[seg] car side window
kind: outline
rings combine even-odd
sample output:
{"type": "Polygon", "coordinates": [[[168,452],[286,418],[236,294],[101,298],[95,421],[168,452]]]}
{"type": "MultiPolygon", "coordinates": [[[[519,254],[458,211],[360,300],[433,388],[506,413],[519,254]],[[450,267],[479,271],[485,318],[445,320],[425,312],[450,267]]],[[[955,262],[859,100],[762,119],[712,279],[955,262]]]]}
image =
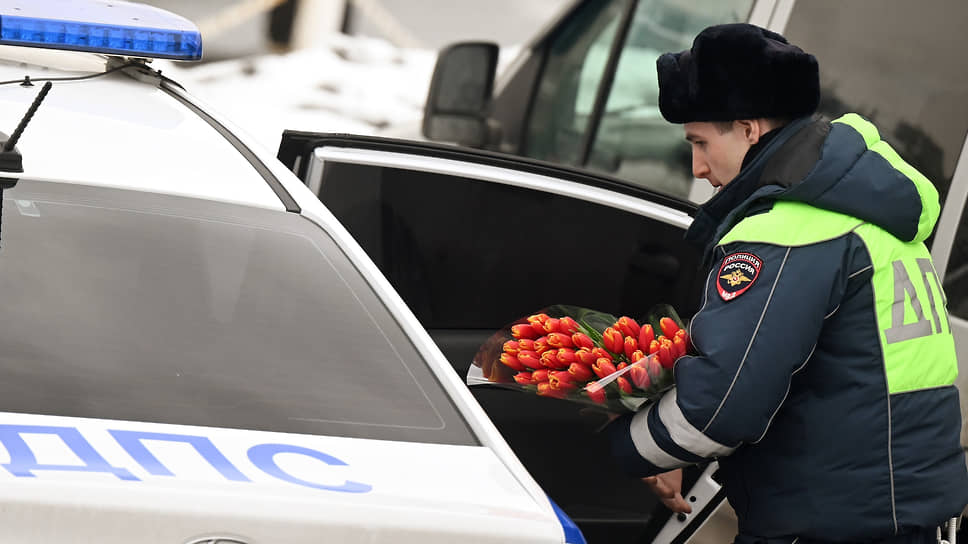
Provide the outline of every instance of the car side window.
{"type": "Polygon", "coordinates": [[[955,68],[963,65],[964,52],[968,47],[968,35],[963,32],[963,23],[968,17],[968,2],[946,2],[944,9],[927,9],[915,2],[872,0],[812,0],[796,2],[784,33],[789,40],[816,56],[819,62],[822,100],[820,110],[833,119],[847,112],[856,112],[869,119],[878,127],[882,138],[937,186],[943,206],[968,128],[968,72],[955,68]]]}
{"type": "Polygon", "coordinates": [[[597,93],[621,19],[627,8],[630,0],[595,0],[584,3],[553,38],[549,46],[548,56],[533,101],[531,116],[527,124],[524,155],[549,161],[576,165],[581,158],[583,144],[597,93]]]}
{"type": "Polygon", "coordinates": [[[367,252],[426,328],[495,330],[538,309],[553,304],[573,304],[636,317],[657,302],[670,302],[686,316],[695,309],[695,280],[698,266],[696,252],[682,242],[682,229],[626,211],[578,199],[532,189],[450,175],[328,161],[319,197],[367,252]]]}
{"type": "Polygon", "coordinates": [[[745,21],[752,6],[752,0],[639,0],[623,46],[615,74],[587,164],[588,168],[609,173],[623,179],[673,196],[701,201],[709,196],[709,191],[693,190],[694,179],[691,172],[690,151],[684,139],[681,126],[668,123],[659,113],[656,61],[661,54],[689,49],[695,35],[703,29],[714,24],[745,21]]]}

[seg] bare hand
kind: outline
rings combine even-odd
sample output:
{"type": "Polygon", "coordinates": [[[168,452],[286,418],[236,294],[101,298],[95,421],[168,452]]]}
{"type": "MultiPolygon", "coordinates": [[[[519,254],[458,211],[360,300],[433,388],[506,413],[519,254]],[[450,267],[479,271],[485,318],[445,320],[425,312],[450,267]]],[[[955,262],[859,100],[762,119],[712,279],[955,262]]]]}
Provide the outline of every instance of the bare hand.
{"type": "Polygon", "coordinates": [[[681,493],[682,483],[682,469],[677,469],[672,471],[660,474],[656,476],[641,478],[659,498],[664,505],[674,512],[692,513],[691,506],[684,499],[681,493]]]}

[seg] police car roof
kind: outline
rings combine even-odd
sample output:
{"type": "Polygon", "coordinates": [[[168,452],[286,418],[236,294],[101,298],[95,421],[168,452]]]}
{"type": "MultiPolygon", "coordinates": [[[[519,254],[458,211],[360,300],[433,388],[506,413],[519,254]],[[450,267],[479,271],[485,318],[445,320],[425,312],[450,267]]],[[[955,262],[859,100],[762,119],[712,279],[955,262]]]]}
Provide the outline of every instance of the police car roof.
{"type": "Polygon", "coordinates": [[[0,132],[10,136],[40,90],[39,80],[57,79],[16,145],[23,157],[24,177],[148,191],[224,201],[268,208],[283,209],[283,205],[264,179],[229,141],[195,112],[154,82],[139,81],[120,70],[105,74],[108,58],[97,54],[20,47],[0,46],[0,132]],[[35,83],[31,87],[21,84],[27,75],[35,83]]]}

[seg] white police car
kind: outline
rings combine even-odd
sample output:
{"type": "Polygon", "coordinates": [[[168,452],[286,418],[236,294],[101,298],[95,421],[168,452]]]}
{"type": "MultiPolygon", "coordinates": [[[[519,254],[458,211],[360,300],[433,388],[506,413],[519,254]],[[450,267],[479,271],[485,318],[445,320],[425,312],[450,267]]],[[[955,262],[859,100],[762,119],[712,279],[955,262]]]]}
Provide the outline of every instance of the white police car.
{"type": "Polygon", "coordinates": [[[274,158],[256,149],[142,58],[198,59],[201,40],[192,23],[159,9],[120,1],[0,0],[0,89],[0,127],[7,142],[0,157],[0,183],[3,189],[0,249],[0,542],[192,543],[371,542],[584,542],[582,535],[524,469],[416,319],[366,255],[315,196],[274,158]]]}

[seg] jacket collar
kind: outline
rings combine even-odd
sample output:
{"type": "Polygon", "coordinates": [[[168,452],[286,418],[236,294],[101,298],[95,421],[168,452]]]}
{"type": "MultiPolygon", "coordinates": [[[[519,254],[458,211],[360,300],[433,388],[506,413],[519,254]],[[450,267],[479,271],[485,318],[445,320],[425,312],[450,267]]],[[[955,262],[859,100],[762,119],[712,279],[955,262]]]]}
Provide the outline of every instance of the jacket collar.
{"type": "Polygon", "coordinates": [[[795,134],[811,121],[810,117],[800,118],[781,128],[771,131],[748,151],[739,174],[707,202],[698,208],[692,224],[684,236],[686,240],[708,252],[733,224],[737,215],[753,201],[767,194],[782,192],[784,188],[777,186],[761,187],[761,176],[764,168],[774,154],[795,134]]]}

